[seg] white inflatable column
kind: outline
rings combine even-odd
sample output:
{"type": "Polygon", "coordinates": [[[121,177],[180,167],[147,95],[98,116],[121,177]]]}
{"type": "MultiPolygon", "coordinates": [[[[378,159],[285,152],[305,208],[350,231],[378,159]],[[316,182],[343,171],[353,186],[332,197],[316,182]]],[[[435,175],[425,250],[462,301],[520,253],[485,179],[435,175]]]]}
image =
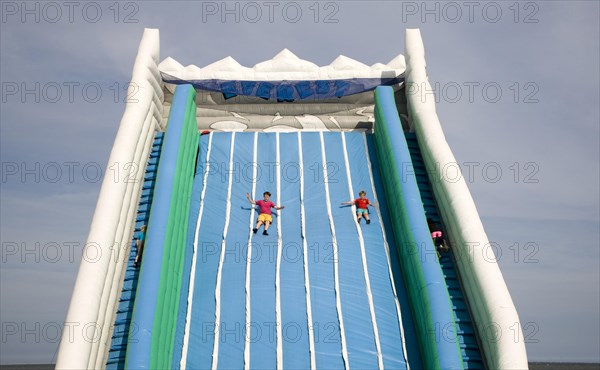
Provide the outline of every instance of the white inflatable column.
{"type": "Polygon", "coordinates": [[[433,179],[432,174],[437,174],[436,169],[443,168],[446,164],[455,165],[456,161],[445,139],[435,108],[435,100],[431,93],[432,89],[427,78],[423,44],[419,29],[410,29],[406,31],[405,52],[407,66],[405,78],[409,113],[430,178],[431,183],[446,227],[449,233],[456,258],[460,277],[481,343],[487,367],[491,369],[527,369],[528,365],[526,351],[519,318],[497,263],[486,258],[484,248],[490,244],[473,201],[462,174],[459,181],[452,179],[448,181],[439,175],[433,179]]]}
{"type": "Polygon", "coordinates": [[[125,181],[105,175],[98,200],[67,315],[57,357],[56,369],[83,369],[104,366],[105,356],[110,339],[110,333],[117,304],[116,291],[120,286],[119,280],[124,268],[123,258],[114,258],[127,252],[122,247],[128,248],[133,232],[135,221],[135,211],[141,190],[139,186],[143,181],[147,161],[154,134],[157,130],[163,130],[162,115],[163,100],[162,83],[158,69],[159,49],[159,33],[157,29],[146,29],[139,47],[127,96],[126,108],[106,167],[123,169],[123,165],[129,164],[138,171],[133,174],[139,185],[132,181],[125,181]]]}

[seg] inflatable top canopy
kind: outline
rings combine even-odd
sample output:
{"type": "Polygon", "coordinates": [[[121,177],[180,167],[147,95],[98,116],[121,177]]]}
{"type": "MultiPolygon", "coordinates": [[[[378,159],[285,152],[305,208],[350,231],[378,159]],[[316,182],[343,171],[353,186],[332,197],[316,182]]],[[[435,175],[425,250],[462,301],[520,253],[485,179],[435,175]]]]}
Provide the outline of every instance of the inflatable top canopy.
{"type": "Polygon", "coordinates": [[[404,56],[400,54],[386,64],[379,63],[369,66],[340,54],[330,65],[320,67],[313,63],[300,58],[285,48],[271,59],[261,62],[250,68],[240,65],[236,60],[229,56],[202,68],[192,65],[185,67],[169,56],[158,65],[162,79],[165,83],[165,102],[171,102],[175,87],[182,84],[192,84],[197,90],[197,116],[199,128],[222,130],[260,130],[264,131],[323,130],[371,129],[373,120],[373,90],[378,86],[384,85],[393,86],[398,91],[403,85],[406,66],[404,56]]]}

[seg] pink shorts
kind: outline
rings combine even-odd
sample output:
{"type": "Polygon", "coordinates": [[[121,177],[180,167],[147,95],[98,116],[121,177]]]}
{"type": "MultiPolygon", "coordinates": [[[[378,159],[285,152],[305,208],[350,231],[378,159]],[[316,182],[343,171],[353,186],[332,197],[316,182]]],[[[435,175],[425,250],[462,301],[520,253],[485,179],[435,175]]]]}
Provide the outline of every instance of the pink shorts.
{"type": "Polygon", "coordinates": [[[442,237],[442,232],[440,231],[435,231],[431,233],[432,238],[442,237]]]}

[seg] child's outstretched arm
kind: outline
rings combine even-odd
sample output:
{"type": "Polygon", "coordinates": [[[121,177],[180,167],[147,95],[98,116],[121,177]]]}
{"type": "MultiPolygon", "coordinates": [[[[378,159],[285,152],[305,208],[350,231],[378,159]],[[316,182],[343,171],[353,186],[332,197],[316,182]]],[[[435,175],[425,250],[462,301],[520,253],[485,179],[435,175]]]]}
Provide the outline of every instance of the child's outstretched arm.
{"type": "Polygon", "coordinates": [[[255,203],[256,205],[255,201],[250,198],[250,194],[248,193],[246,193],[246,197],[249,202],[254,205],[255,203]]]}
{"type": "Polygon", "coordinates": [[[347,204],[351,205],[355,203],[354,201],[350,201],[348,202],[343,202],[340,204],[347,204]]]}
{"type": "Polygon", "coordinates": [[[273,208],[277,209],[275,210],[280,210],[285,208],[285,206],[274,206],[273,208]]]}

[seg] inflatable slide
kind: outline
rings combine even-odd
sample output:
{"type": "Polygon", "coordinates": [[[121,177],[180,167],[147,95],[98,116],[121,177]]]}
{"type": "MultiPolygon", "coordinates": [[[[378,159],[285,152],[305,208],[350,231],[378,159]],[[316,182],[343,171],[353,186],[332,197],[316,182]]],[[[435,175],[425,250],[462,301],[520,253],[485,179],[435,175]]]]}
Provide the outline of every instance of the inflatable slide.
{"type": "Polygon", "coordinates": [[[457,163],[445,139],[432,99],[423,97],[429,87],[420,30],[406,30],[406,54],[370,67],[342,55],[324,67],[301,59],[285,48],[272,59],[247,68],[228,57],[205,67],[183,66],[170,57],[159,62],[159,35],[156,29],[145,29],[135,62],[131,87],[136,100],[128,101],[108,164],[128,164],[128,182],[104,178],[86,247],[100,251],[95,261],[82,260],[65,323],[77,331],[62,337],[56,364],[57,369],[186,369],[349,369],[526,369],[528,364],[519,319],[499,268],[483,252],[489,242],[464,179],[448,179],[440,168],[457,163]],[[432,238],[432,224],[442,233],[448,250],[440,249],[432,238]],[[358,192],[364,192],[370,204],[366,211],[357,209],[358,192]],[[257,219],[264,212],[271,213],[268,231],[257,219]],[[270,212],[255,204],[272,200],[270,212]]]}

